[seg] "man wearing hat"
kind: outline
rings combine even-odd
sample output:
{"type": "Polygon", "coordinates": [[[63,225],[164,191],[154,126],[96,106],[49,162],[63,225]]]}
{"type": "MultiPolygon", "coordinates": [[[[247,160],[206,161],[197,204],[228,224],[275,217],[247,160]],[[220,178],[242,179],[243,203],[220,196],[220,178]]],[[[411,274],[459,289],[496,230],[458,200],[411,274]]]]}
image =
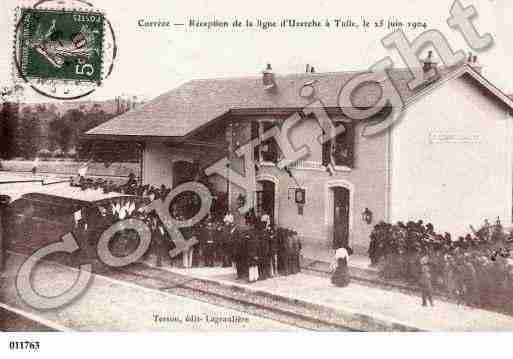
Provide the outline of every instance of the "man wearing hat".
{"type": "Polygon", "coordinates": [[[276,231],[272,228],[269,231],[269,246],[270,254],[269,252],[271,264],[270,273],[271,277],[274,277],[278,275],[278,260],[279,244],[276,231]]]}
{"type": "Polygon", "coordinates": [[[205,243],[205,249],[204,254],[205,266],[210,267],[214,267],[215,257],[215,240],[216,228],[215,224],[211,218],[209,217],[206,224],[205,229],[205,236],[206,234],[205,243]]]}
{"type": "Polygon", "coordinates": [[[248,258],[248,243],[251,237],[251,231],[247,228],[243,228],[241,231],[237,232],[236,238],[236,242],[234,247],[234,257],[236,265],[237,277],[239,280],[245,277],[248,278],[249,261],[248,258]]]}
{"type": "Polygon", "coordinates": [[[248,277],[248,282],[256,282],[259,278],[259,271],[258,269],[260,261],[260,246],[259,239],[253,232],[246,237],[247,253],[248,277]]]}
{"type": "Polygon", "coordinates": [[[426,253],[421,259],[420,262],[421,266],[420,281],[420,285],[422,293],[422,306],[427,306],[427,301],[432,307],[434,304],[432,296],[433,292],[432,283],[431,273],[429,263],[429,258],[426,253]]]}

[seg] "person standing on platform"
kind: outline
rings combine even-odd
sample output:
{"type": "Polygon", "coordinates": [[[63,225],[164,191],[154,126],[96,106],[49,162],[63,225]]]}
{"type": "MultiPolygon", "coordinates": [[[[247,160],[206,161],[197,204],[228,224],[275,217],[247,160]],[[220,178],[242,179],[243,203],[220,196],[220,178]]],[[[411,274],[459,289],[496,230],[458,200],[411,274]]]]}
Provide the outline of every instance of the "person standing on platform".
{"type": "Polygon", "coordinates": [[[297,273],[296,272],[296,247],[295,236],[289,230],[288,239],[288,255],[287,253],[288,261],[288,273],[289,275],[297,273]]]}
{"type": "Polygon", "coordinates": [[[457,279],[456,276],[456,266],[453,258],[450,254],[445,254],[443,258],[444,260],[444,268],[443,266],[444,274],[444,286],[447,293],[451,299],[458,301],[459,296],[457,279]]]}
{"type": "Polygon", "coordinates": [[[219,250],[220,260],[221,258],[222,267],[231,267],[230,244],[230,232],[231,226],[226,223],[221,226],[221,231],[220,235],[219,240],[220,245],[218,246],[219,250]]]}
{"type": "MultiPolygon", "coordinates": [[[[183,268],[191,268],[193,260],[194,252],[196,250],[196,246],[191,246],[186,250],[181,253],[182,260],[182,264],[183,268]]],[[[184,228],[180,229],[180,231],[184,237],[185,240],[187,241],[191,240],[194,236],[194,232],[193,228],[189,227],[184,228]]],[[[180,221],[185,221],[186,218],[182,215],[175,214],[173,217],[180,221]]]]}
{"type": "Polygon", "coordinates": [[[206,224],[206,230],[205,253],[204,255],[205,259],[205,265],[208,267],[214,267],[215,247],[215,241],[214,237],[216,233],[216,227],[211,218],[209,218],[206,224]]]}
{"type": "Polygon", "coordinates": [[[331,279],[332,284],[338,287],[343,287],[347,286],[350,282],[350,280],[348,268],[348,264],[349,254],[346,248],[340,247],[335,250],[335,256],[334,254],[335,263],[332,264],[332,270],[334,270],[331,279]]]}
{"type": "Polygon", "coordinates": [[[260,231],[259,246],[259,279],[266,279],[270,277],[270,253],[269,240],[268,231],[269,230],[265,229],[260,231]]]}
{"type": "Polygon", "coordinates": [[[228,250],[229,260],[230,261],[233,268],[236,269],[237,253],[238,241],[239,235],[239,231],[238,227],[235,223],[231,223],[230,225],[229,223],[229,230],[228,234],[229,238],[229,246],[228,250]]]}
{"type": "Polygon", "coordinates": [[[162,266],[164,246],[163,243],[163,236],[158,221],[157,217],[155,215],[151,215],[150,222],[151,234],[152,251],[156,256],[156,267],[161,267],[162,266]]]}
{"type": "Polygon", "coordinates": [[[232,257],[233,237],[232,232],[235,231],[234,219],[232,215],[228,212],[223,219],[224,224],[222,234],[222,242],[221,251],[222,267],[230,267],[232,264],[232,257]]]}
{"type": "Polygon", "coordinates": [[[254,208],[253,208],[247,212],[245,216],[245,222],[246,226],[256,227],[258,224],[258,219],[255,213],[254,208]]]}
{"type": "Polygon", "coordinates": [[[138,186],[135,174],[132,172],[130,172],[128,177],[128,181],[121,187],[124,189],[124,193],[132,195],[135,195],[136,193],[137,186],[138,186]]]}
{"type": "Polygon", "coordinates": [[[289,233],[285,230],[282,230],[279,236],[279,243],[280,241],[279,250],[279,258],[281,266],[282,275],[290,275],[290,258],[289,260],[291,250],[290,239],[289,233]]]}
{"type": "Polygon", "coordinates": [[[465,288],[465,300],[467,305],[472,306],[479,306],[479,286],[476,269],[469,254],[465,254],[463,260],[463,280],[465,288]]]}
{"type": "Polygon", "coordinates": [[[427,301],[432,306],[434,306],[433,298],[432,297],[433,293],[432,282],[431,270],[429,262],[429,258],[427,254],[421,258],[420,262],[421,266],[420,277],[420,284],[422,295],[422,306],[427,306],[427,301]]]}
{"type": "Polygon", "coordinates": [[[250,236],[248,233],[247,242],[247,251],[248,267],[249,265],[248,272],[248,282],[256,282],[259,278],[259,273],[258,269],[259,261],[259,239],[253,232],[250,236]]]}
{"type": "Polygon", "coordinates": [[[278,256],[279,246],[278,239],[276,233],[276,232],[272,227],[269,231],[269,245],[270,267],[270,276],[273,277],[278,276],[278,256]]]}
{"type": "Polygon", "coordinates": [[[214,225],[215,229],[213,238],[214,240],[214,266],[218,264],[219,263],[223,264],[224,251],[225,239],[225,227],[223,223],[214,223],[214,225]]]}
{"type": "MultiPolygon", "coordinates": [[[[193,263],[194,251],[196,250],[196,246],[192,246],[190,247],[182,253],[183,267],[186,268],[192,268],[193,263]]],[[[191,238],[186,238],[187,241],[193,239],[191,238]]]]}
{"type": "Polygon", "coordinates": [[[242,250],[244,237],[243,239],[243,233],[239,232],[236,232],[233,244],[233,259],[235,266],[235,268],[237,279],[239,279],[243,278],[242,261],[242,250]]]}
{"type": "Polygon", "coordinates": [[[302,247],[301,242],[298,236],[296,234],[293,238],[293,248],[294,264],[293,273],[298,273],[301,271],[300,262],[302,247]]]}
{"type": "Polygon", "coordinates": [[[237,266],[237,277],[240,279],[244,278],[248,279],[249,273],[249,265],[248,246],[251,236],[250,230],[247,229],[238,234],[238,239],[237,252],[236,256],[237,266]]]}
{"type": "Polygon", "coordinates": [[[193,234],[199,242],[194,246],[194,249],[192,253],[192,264],[191,262],[192,267],[199,267],[201,261],[201,257],[202,237],[203,235],[201,222],[193,227],[193,234]]]}
{"type": "Polygon", "coordinates": [[[200,223],[198,227],[198,232],[200,233],[199,242],[199,262],[201,262],[201,266],[206,266],[206,257],[207,247],[206,243],[207,243],[208,234],[207,221],[205,220],[200,223]]]}
{"type": "MultiPolygon", "coordinates": [[[[88,230],[88,226],[85,218],[80,218],[76,223],[76,225],[73,231],[74,238],[75,238],[81,249],[85,249],[87,254],[87,249],[89,248],[88,237],[89,233],[88,230]]],[[[80,258],[79,256],[82,251],[78,251],[69,257],[69,265],[74,267],[80,264],[80,258]]],[[[88,260],[89,258],[85,259],[88,260]]]]}
{"type": "Polygon", "coordinates": [[[260,225],[262,229],[267,230],[271,228],[271,219],[269,215],[270,214],[265,213],[261,216],[260,221],[260,225]]]}

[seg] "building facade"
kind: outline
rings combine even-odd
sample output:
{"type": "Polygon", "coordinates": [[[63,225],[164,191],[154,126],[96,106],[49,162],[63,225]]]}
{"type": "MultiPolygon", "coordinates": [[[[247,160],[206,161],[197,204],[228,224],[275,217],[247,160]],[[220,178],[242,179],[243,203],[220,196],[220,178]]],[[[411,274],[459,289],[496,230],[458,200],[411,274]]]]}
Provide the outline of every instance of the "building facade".
{"type": "MultiPolygon", "coordinates": [[[[245,204],[254,209],[256,215],[270,214],[276,225],[296,230],[306,245],[327,253],[334,243],[347,243],[361,254],[367,250],[370,232],[378,221],[404,221],[421,219],[434,224],[437,231],[459,234],[469,231],[469,225],[479,226],[485,218],[500,218],[503,223],[511,223],[513,181],[511,121],[510,115],[513,103],[468,63],[458,67],[436,71],[437,77],[418,90],[410,90],[406,84],[412,77],[408,70],[392,70],[387,79],[400,94],[405,106],[401,119],[391,127],[371,136],[361,136],[367,122],[350,119],[339,102],[340,88],[359,74],[348,72],[319,74],[315,73],[275,76],[268,68],[261,77],[200,80],[191,81],[149,102],[145,106],[120,116],[89,131],[86,136],[92,139],[133,141],[143,144],[142,177],[144,183],[174,187],[201,174],[206,177],[215,195],[227,197],[231,212],[235,213],[245,204]],[[267,135],[274,127],[283,132],[287,127],[287,140],[294,150],[308,149],[302,157],[284,167],[279,164],[286,158],[283,143],[267,135]],[[318,140],[326,133],[319,118],[324,114],[338,128],[345,129],[325,143],[318,140]],[[248,189],[236,182],[234,172],[251,184],[248,189]]],[[[368,108],[384,95],[379,83],[364,85],[355,92],[351,102],[355,108],[368,108]]],[[[390,111],[384,109],[370,120],[379,121],[385,120],[390,111]]],[[[237,215],[237,221],[243,221],[245,216],[237,215]]]]}

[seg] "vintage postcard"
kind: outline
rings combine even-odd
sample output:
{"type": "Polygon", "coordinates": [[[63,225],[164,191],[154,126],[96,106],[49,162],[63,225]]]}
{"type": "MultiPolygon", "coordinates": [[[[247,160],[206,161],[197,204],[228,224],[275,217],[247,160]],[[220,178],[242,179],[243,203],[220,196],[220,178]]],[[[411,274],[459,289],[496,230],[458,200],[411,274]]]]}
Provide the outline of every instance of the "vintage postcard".
{"type": "MultiPolygon", "coordinates": [[[[251,2],[68,0],[2,0],[0,34],[0,331],[12,332],[256,332],[406,332],[513,332],[513,86],[512,3],[505,0],[369,1],[251,2]]],[[[40,342],[10,340],[11,351],[39,351],[40,342]]]]}

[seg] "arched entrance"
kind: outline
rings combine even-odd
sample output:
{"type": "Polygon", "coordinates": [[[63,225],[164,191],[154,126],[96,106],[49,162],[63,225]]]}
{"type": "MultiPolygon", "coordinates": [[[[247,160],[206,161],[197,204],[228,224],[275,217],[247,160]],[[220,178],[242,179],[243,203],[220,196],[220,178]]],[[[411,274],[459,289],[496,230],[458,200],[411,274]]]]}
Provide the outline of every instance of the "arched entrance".
{"type": "Polygon", "coordinates": [[[329,233],[329,238],[331,238],[331,244],[335,247],[350,245],[350,235],[352,227],[353,215],[353,210],[352,212],[354,190],[351,183],[344,181],[335,181],[327,184],[325,193],[326,209],[325,214],[326,222],[329,233]]]}
{"type": "Polygon", "coordinates": [[[267,214],[271,217],[271,222],[278,225],[278,183],[277,179],[272,176],[258,176],[257,179],[257,187],[255,201],[255,211],[256,215],[260,218],[263,214],[267,214]]]}
{"type": "Polygon", "coordinates": [[[349,189],[342,187],[332,187],[333,197],[333,241],[334,247],[338,247],[342,246],[347,247],[349,244],[349,189]]]}

